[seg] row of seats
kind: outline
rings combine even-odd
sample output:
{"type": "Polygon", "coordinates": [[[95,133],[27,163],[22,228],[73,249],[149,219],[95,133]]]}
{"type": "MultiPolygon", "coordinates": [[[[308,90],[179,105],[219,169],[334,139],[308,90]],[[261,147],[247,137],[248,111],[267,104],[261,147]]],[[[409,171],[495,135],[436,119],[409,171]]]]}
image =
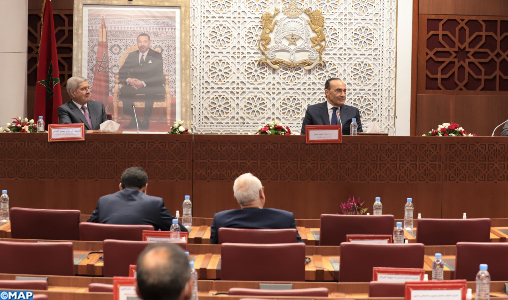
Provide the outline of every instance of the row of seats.
{"type": "MultiPolygon", "coordinates": [[[[229,296],[245,296],[268,297],[329,297],[329,290],[323,287],[321,288],[310,288],[300,289],[278,290],[255,289],[245,288],[231,288],[227,291],[229,296]]],[[[369,297],[404,297],[404,283],[369,282],[369,297]]],[[[0,290],[9,289],[13,289],[18,290],[22,289],[27,290],[48,290],[48,285],[47,281],[41,280],[0,280],[0,290]]],[[[95,283],[91,283],[89,286],[89,292],[100,292],[113,293],[113,284],[95,283]]]]}
{"type": "MultiPolygon", "coordinates": [[[[84,222],[80,223],[81,214],[79,210],[61,210],[18,208],[11,208],[11,237],[23,239],[75,240],[92,241],[102,241],[106,239],[131,240],[141,240],[142,230],[154,230],[152,225],[109,225],[84,222]]],[[[479,219],[418,219],[417,242],[427,245],[454,245],[459,242],[490,242],[491,221],[488,217],[479,219]]],[[[368,216],[362,216],[321,214],[320,245],[326,246],[339,245],[346,240],[346,234],[368,234],[393,235],[394,215],[368,216]]],[[[219,242],[253,242],[242,234],[235,234],[235,241],[225,237],[221,230],[219,236],[219,242]]],[[[286,234],[282,234],[280,240],[274,242],[284,243],[288,240],[282,238],[288,236],[292,240],[296,240],[289,229],[286,234]]],[[[267,233],[260,231],[258,235],[262,236],[267,233]]]]}
{"type": "MultiPolygon", "coordinates": [[[[223,243],[221,247],[221,280],[271,281],[305,281],[305,245],[301,243],[273,244],[243,244],[223,243]]],[[[340,246],[340,263],[339,282],[367,282],[371,280],[373,267],[424,268],[424,256],[425,246],[421,244],[362,244],[345,242],[340,246]]],[[[24,242],[10,242],[2,241],[0,245],[0,273],[50,275],[59,275],[74,276],[73,246],[71,242],[36,243],[24,242]]],[[[480,264],[488,264],[492,281],[508,280],[508,243],[472,243],[462,242],[457,243],[455,277],[459,279],[474,280],[480,264]]],[[[128,276],[129,265],[135,264],[139,255],[150,242],[106,240],[103,243],[103,252],[104,264],[103,273],[105,277],[120,276],[128,276]]],[[[177,242],[184,249],[185,242],[177,242]]]]}

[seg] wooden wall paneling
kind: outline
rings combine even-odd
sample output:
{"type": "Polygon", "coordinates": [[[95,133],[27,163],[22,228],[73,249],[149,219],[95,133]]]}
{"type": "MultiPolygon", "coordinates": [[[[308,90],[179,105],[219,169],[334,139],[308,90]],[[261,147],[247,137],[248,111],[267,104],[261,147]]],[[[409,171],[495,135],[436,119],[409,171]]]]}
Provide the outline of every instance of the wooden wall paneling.
{"type": "Polygon", "coordinates": [[[377,195],[386,200],[385,211],[399,218],[403,216],[403,207],[406,197],[416,197],[415,190],[427,202],[431,204],[428,210],[422,206],[425,215],[438,217],[442,213],[435,207],[440,207],[439,184],[442,180],[441,151],[436,139],[418,140],[411,140],[401,144],[396,142],[398,138],[360,137],[344,137],[344,143],[328,145],[308,145],[303,142],[303,137],[220,136],[202,136],[198,135],[194,137],[194,148],[193,193],[195,197],[195,216],[212,217],[215,212],[239,207],[233,197],[232,187],[234,179],[241,174],[249,172],[259,177],[265,187],[268,207],[284,209],[294,212],[296,218],[318,218],[323,213],[340,213],[340,202],[346,201],[350,196],[361,197],[367,207],[371,207],[377,195]],[[435,187],[429,189],[429,184],[435,187]]]}
{"type": "Polygon", "coordinates": [[[444,14],[459,15],[482,16],[508,16],[508,2],[505,0],[491,0],[487,1],[479,0],[464,0],[460,1],[454,0],[420,0],[419,7],[419,13],[424,15],[427,14],[444,14]]]}
{"type": "Polygon", "coordinates": [[[174,214],[176,209],[180,210],[185,195],[192,195],[192,136],[141,135],[86,134],[84,142],[65,142],[47,143],[47,134],[0,134],[0,188],[9,190],[10,206],[44,208],[79,209],[85,214],[90,214],[95,207],[99,197],[118,191],[121,175],[126,168],[133,166],[142,166],[149,176],[148,194],[164,198],[168,209],[174,214]]]}
{"type": "Polygon", "coordinates": [[[419,33],[419,0],[413,0],[413,15],[412,48],[412,54],[411,87],[411,104],[410,127],[410,134],[414,136],[416,133],[417,111],[416,107],[416,103],[418,71],[418,48],[419,40],[418,42],[419,33]]]}

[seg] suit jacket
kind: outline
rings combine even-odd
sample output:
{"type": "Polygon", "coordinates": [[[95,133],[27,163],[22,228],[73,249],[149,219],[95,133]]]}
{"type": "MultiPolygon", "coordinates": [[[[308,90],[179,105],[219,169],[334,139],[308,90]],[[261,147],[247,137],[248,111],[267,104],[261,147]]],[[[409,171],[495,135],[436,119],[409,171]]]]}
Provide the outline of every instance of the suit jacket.
{"type": "MultiPolygon", "coordinates": [[[[242,209],[238,209],[223,211],[215,214],[213,220],[211,231],[210,244],[218,244],[218,230],[222,227],[253,229],[275,229],[296,228],[295,219],[293,213],[287,211],[269,208],[246,208],[242,209]]],[[[297,231],[297,242],[303,242],[301,238],[297,231]]]]}
{"type": "MultiPolygon", "coordinates": [[[[169,231],[174,218],[165,206],[162,198],[150,196],[136,189],[127,188],[112,194],[103,196],[98,201],[97,207],[87,221],[91,222],[109,224],[140,225],[153,225],[155,230],[169,231]]],[[[189,232],[183,225],[179,223],[182,232],[189,232]]]]}
{"type": "Polygon", "coordinates": [[[92,100],[89,100],[87,105],[89,113],[93,128],[90,128],[81,109],[79,109],[73,101],[69,101],[57,108],[57,112],[59,119],[59,124],[84,123],[85,125],[85,130],[100,130],[100,124],[107,120],[106,112],[103,103],[92,100]]]}
{"type": "MultiPolygon", "coordinates": [[[[304,135],[305,133],[305,125],[330,125],[329,114],[328,116],[327,100],[325,102],[309,106],[308,106],[302,125],[301,134],[304,135]]],[[[350,135],[350,125],[352,121],[352,118],[356,118],[356,121],[358,125],[358,132],[363,132],[360,118],[360,114],[358,109],[354,107],[346,105],[342,105],[340,112],[340,117],[342,125],[342,135],[350,135]]]]}
{"type": "Polygon", "coordinates": [[[164,93],[163,85],[165,81],[164,79],[162,54],[149,48],[145,61],[140,63],[139,56],[139,50],[131,52],[126,58],[125,62],[119,71],[119,80],[124,83],[125,83],[128,78],[135,78],[142,81],[146,84],[146,88],[158,93],[164,93]]]}

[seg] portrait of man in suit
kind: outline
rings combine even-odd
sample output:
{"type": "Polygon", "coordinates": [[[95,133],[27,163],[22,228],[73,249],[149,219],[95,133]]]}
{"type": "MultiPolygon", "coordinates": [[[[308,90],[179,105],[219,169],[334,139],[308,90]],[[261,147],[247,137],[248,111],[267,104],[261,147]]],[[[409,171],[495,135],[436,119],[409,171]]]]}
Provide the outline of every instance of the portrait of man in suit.
{"type": "Polygon", "coordinates": [[[363,132],[361,123],[359,110],[357,108],[345,104],[347,91],[346,84],[338,78],[330,78],[325,83],[325,93],[327,101],[309,106],[306,111],[302,125],[301,134],[304,135],[306,125],[342,125],[342,135],[350,135],[350,125],[354,117],[358,125],[358,132],[363,132]]]}
{"type": "Polygon", "coordinates": [[[90,91],[89,84],[86,78],[76,76],[68,79],[66,87],[71,100],[57,108],[57,112],[60,124],[84,123],[86,130],[100,130],[100,124],[107,120],[107,117],[104,104],[90,99],[90,91]]]}
{"type": "Polygon", "coordinates": [[[132,108],[136,95],[144,95],[143,100],[135,100],[137,101],[144,101],[145,105],[143,114],[145,115],[139,125],[140,129],[149,129],[149,120],[152,113],[154,102],[159,95],[164,95],[165,91],[163,86],[164,82],[163,65],[163,61],[161,53],[150,49],[151,42],[149,34],[142,33],[137,36],[137,45],[139,50],[134,51],[129,54],[119,72],[119,77],[120,81],[123,85],[120,90],[120,98],[123,103],[123,112],[131,117],[130,123],[122,127],[125,129],[131,129],[136,127],[133,108],[132,108]]]}

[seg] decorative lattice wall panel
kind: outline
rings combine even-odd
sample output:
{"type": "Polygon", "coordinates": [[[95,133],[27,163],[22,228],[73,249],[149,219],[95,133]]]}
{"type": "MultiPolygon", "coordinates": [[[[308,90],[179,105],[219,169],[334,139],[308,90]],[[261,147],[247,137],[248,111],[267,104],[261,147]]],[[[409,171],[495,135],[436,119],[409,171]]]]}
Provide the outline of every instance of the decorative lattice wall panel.
{"type": "Polygon", "coordinates": [[[302,0],[297,1],[302,7],[321,10],[325,19],[324,31],[328,45],[323,51],[323,58],[326,62],[325,66],[317,66],[311,70],[306,70],[302,67],[294,68],[282,67],[278,70],[256,64],[262,55],[257,47],[262,27],[261,16],[265,11],[273,12],[276,7],[282,10],[287,1],[245,0],[191,0],[191,60],[192,128],[196,133],[250,133],[266,122],[276,119],[291,127],[295,131],[299,132],[307,106],[324,101],[324,83],[327,78],[338,77],[346,82],[348,90],[347,104],[360,108],[363,126],[377,121],[383,131],[394,126],[395,88],[396,10],[397,1],[393,0],[302,0]]]}

